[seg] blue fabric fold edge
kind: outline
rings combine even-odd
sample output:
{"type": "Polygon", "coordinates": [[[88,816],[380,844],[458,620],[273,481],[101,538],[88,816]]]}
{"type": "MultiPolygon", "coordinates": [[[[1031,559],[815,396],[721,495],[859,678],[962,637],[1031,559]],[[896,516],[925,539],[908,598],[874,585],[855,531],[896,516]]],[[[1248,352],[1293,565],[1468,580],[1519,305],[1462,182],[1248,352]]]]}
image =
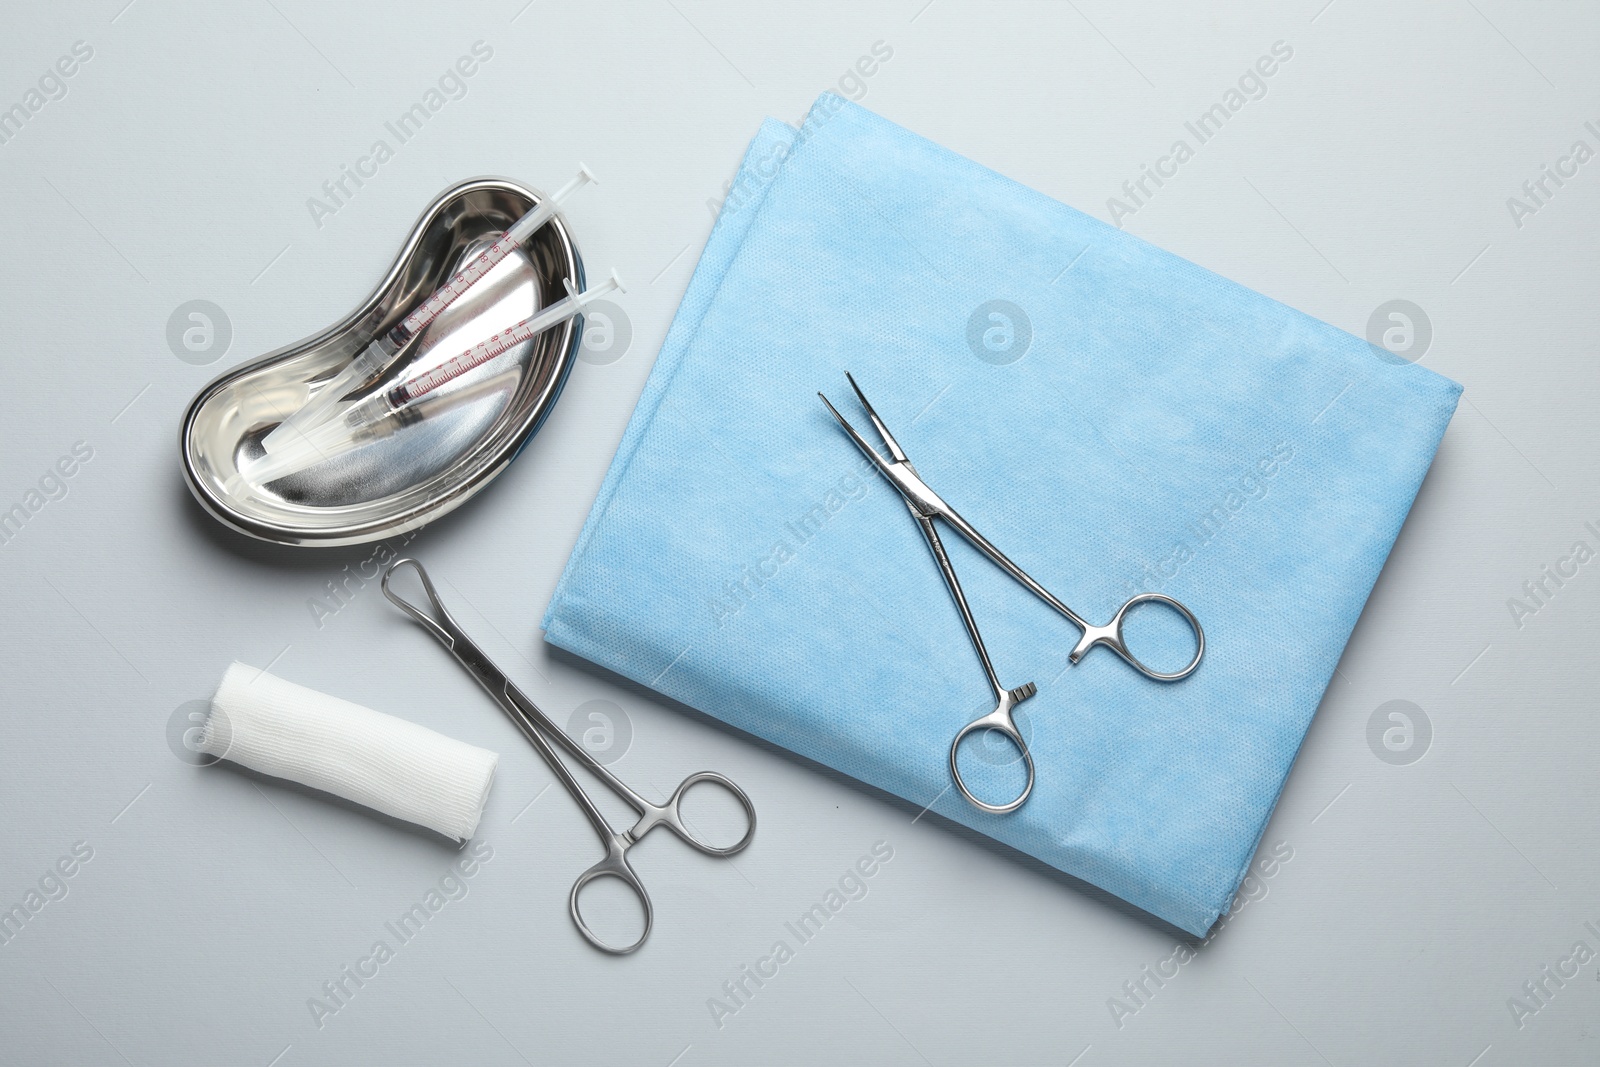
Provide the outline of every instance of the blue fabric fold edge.
{"type": "Polygon", "coordinates": [[[760,207],[766,191],[798,135],[796,129],[774,118],[765,119],[745,152],[687,288],[621,440],[542,619],[541,627],[548,630],[555,606],[559,604],[595,528],[599,524],[639,442],[650,423],[699,326],[760,207]]]}

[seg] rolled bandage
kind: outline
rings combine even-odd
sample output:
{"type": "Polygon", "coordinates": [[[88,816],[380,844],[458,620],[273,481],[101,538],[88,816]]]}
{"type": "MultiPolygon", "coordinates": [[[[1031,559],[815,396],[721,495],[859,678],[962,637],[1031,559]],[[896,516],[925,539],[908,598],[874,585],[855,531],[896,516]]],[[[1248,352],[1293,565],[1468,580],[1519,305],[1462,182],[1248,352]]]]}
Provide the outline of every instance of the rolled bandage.
{"type": "Polygon", "coordinates": [[[292,780],[463,841],[472,837],[481,818],[499,756],[420,726],[286,681],[236,661],[229,667],[215,695],[201,737],[200,750],[271,776],[292,780]]]}

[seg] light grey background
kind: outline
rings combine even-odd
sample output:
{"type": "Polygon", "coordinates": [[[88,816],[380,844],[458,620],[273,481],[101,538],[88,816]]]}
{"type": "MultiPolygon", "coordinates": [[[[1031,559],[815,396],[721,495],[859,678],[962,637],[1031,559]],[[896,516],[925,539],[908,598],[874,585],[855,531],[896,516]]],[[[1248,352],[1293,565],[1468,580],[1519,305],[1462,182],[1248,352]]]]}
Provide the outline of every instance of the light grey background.
{"type": "Polygon", "coordinates": [[[762,5],[724,0],[436,4],[109,1],[8,7],[0,40],[0,108],[11,106],[80,39],[94,55],[0,152],[0,290],[4,295],[0,510],[18,502],[80,440],[94,455],[0,552],[5,709],[0,727],[0,906],[19,902],[78,841],[94,855],[0,952],[0,1061],[9,1064],[719,1064],[853,1062],[909,1064],[1576,1064],[1596,1060],[1600,962],[1534,1001],[1522,989],[1599,928],[1595,562],[1517,624],[1507,602],[1600,523],[1596,283],[1600,161],[1590,161],[1517,227],[1506,201],[1600,122],[1600,9],[1578,0],[1151,4],[894,0],[762,5]],[[866,107],[1095,215],[1280,39],[1294,58],[1125,225],[1153,242],[1359,335],[1385,301],[1412,300],[1432,322],[1425,364],[1465,384],[1465,400],[1328,693],[1264,841],[1293,851],[1233,920],[1139,1007],[1122,987],[1174,950],[1171,933],[915,813],[550,656],[536,626],[711,225],[714,199],[764,114],[793,120],[881,40],[894,54],[865,84],[866,107]],[[658,790],[705,766],[747,785],[763,820],[753,847],[729,864],[656,837],[638,855],[659,925],[636,958],[606,959],[579,942],[563,911],[570,879],[599,855],[590,831],[531,751],[461,670],[368,587],[319,627],[308,602],[371,550],[295,554],[242,543],[200,513],[180,481],[175,429],[187,399],[219,370],[323,328],[369,292],[421,207],[451,181],[491,172],[554,188],[584,160],[604,178],[568,211],[591,271],[622,269],[633,340],[620,360],[580,363],[547,428],[489,492],[412,541],[471,632],[560,720],[589,700],[613,701],[632,727],[618,772],[658,790]],[[165,737],[175,711],[210,692],[234,657],[503,753],[481,836],[495,851],[469,886],[320,1028],[306,1004],[438,881],[457,854],[439,840],[264,778],[181,762],[165,737]],[[719,1028],[707,1004],[879,840],[895,855],[846,910],[719,1028]],[[305,204],[479,39],[494,58],[320,227],[305,204]],[[207,367],[179,360],[167,343],[168,316],[194,298],[225,310],[232,344],[207,367]],[[1369,719],[1392,699],[1420,707],[1433,733],[1422,759],[1398,766],[1369,744],[1369,719]]]}

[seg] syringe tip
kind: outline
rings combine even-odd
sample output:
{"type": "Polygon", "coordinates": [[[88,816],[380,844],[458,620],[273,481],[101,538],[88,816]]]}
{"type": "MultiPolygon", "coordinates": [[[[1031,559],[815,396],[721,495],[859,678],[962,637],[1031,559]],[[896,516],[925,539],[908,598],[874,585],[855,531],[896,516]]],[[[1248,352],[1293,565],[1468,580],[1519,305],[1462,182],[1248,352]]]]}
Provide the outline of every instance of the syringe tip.
{"type": "Polygon", "coordinates": [[[566,290],[568,298],[580,307],[612,291],[626,292],[626,288],[617,270],[613,268],[608,278],[599,284],[580,291],[570,277],[563,279],[563,285],[566,290]]]}

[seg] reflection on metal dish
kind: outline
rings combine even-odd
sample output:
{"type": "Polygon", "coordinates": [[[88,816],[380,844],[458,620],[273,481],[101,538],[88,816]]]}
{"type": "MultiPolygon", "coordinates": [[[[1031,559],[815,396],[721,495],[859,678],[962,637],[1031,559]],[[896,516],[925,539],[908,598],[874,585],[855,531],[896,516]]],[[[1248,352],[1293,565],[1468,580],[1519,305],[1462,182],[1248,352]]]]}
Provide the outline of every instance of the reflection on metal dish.
{"type": "MultiPolygon", "coordinates": [[[[375,337],[393,326],[542,198],[534,191],[505,179],[471,179],[447,189],[423,212],[383,281],[357,309],[335,326],[221,375],[199,392],[183,417],[180,442],[185,478],[196,498],[218,521],[253,537],[284,544],[335,546],[379,540],[420,527],[465,502],[505,468],[553,408],[581,343],[581,317],[552,328],[450,383],[429,418],[262,486],[240,473],[262,451],[261,438],[311,396],[375,337]]],[[[565,296],[564,279],[584,287],[582,260],[559,214],[434,320],[380,377],[351,398],[358,399],[430,369],[565,296]]]]}

